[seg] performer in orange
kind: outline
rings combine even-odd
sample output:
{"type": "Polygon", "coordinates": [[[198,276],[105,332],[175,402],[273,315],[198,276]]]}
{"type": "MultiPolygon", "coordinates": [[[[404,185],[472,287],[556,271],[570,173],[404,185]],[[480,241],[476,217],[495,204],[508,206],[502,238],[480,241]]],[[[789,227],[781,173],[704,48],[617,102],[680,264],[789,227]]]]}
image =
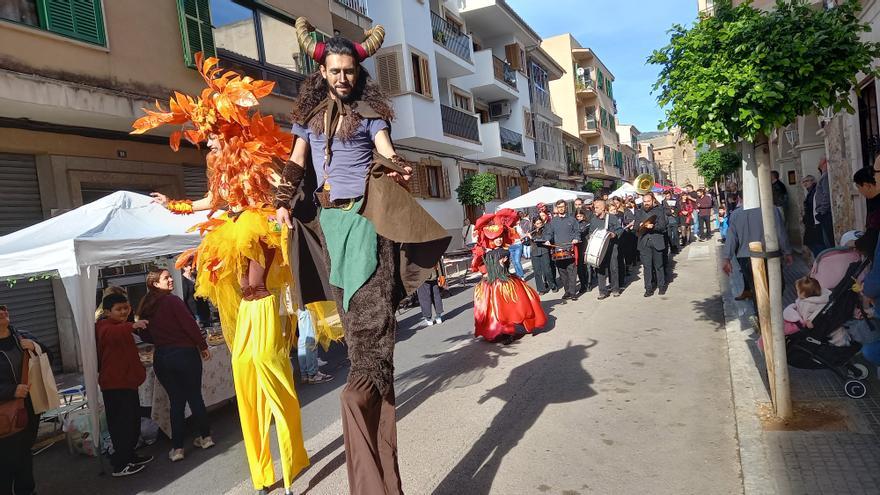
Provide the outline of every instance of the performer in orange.
{"type": "Polygon", "coordinates": [[[478,233],[478,244],[473,250],[474,256],[472,264],[472,271],[481,271],[485,276],[475,288],[474,297],[475,336],[482,336],[486,341],[510,344],[517,334],[516,325],[522,325],[526,332],[545,326],[547,319],[537,292],[516,275],[509,272],[510,258],[508,247],[516,235],[511,227],[516,221],[516,211],[505,209],[493,214],[485,214],[475,222],[475,228],[478,233]]]}
{"type": "MultiPolygon", "coordinates": [[[[288,493],[294,477],[309,464],[301,429],[300,408],[294,385],[289,357],[294,335],[291,318],[280,319],[279,298],[290,292],[292,277],[286,254],[286,233],[275,219],[274,189],[280,181],[281,168],[291,152],[294,136],[279,129],[272,116],[263,116],[254,110],[261,98],[271,93],[274,82],[256,80],[220,69],[216,58],[204,59],[197,53],[197,66],[207,85],[197,99],[177,92],[170,102],[170,110],[166,111],[157,104],[157,111],[145,110],[147,114],[133,124],[135,135],[166,124],[183,124],[183,129],[171,133],[171,148],[177,151],[182,137],[196,146],[206,141],[210,149],[207,156],[208,194],[198,201],[170,200],[162,194],[153,193],[154,199],[174,213],[187,214],[201,210],[211,210],[212,217],[196,227],[205,235],[199,247],[183,254],[180,259],[188,262],[193,256],[197,267],[196,296],[209,298],[219,310],[225,339],[231,351],[238,408],[253,485],[260,494],[275,482],[269,439],[270,424],[275,421],[285,487],[288,493]]],[[[341,337],[341,328],[328,326],[326,316],[336,313],[335,302],[305,301],[317,315],[318,333],[341,337]]]]}

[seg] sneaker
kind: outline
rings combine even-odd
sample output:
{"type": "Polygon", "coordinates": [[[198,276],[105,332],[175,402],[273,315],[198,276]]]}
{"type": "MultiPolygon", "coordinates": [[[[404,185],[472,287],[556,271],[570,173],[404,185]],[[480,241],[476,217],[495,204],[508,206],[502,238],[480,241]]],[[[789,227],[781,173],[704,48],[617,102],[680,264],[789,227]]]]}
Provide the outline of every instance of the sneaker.
{"type": "Polygon", "coordinates": [[[306,378],[302,381],[307,384],[318,384],[328,382],[332,380],[334,376],[327,374],[323,373],[319,371],[313,375],[305,377],[306,378]]]}
{"type": "Polygon", "coordinates": [[[612,293],[613,297],[617,297],[621,296],[622,292],[623,291],[616,291],[612,293]]]}
{"type": "Polygon", "coordinates": [[[111,473],[113,477],[123,477],[132,475],[142,471],[146,466],[142,465],[137,466],[133,464],[129,463],[123,468],[119,470],[115,470],[111,473]]]}
{"type": "Polygon", "coordinates": [[[329,363],[319,357],[317,359],[318,367],[326,366],[329,363]]]}
{"type": "Polygon", "coordinates": [[[135,457],[131,460],[130,464],[136,466],[142,466],[154,460],[154,457],[149,455],[144,457],[138,456],[133,456],[135,457]]]}
{"type": "Polygon", "coordinates": [[[215,444],[210,435],[203,437],[196,437],[193,441],[193,445],[198,448],[207,449],[214,446],[215,444]]]}
{"type": "Polygon", "coordinates": [[[609,297],[609,294],[605,293],[601,293],[597,298],[599,300],[603,300],[609,297]]]}
{"type": "Polygon", "coordinates": [[[425,318],[422,320],[423,326],[432,326],[434,323],[431,319],[425,318]]]}
{"type": "Polygon", "coordinates": [[[442,323],[443,321],[442,317],[438,315],[435,319],[434,322],[435,325],[438,325],[442,323]]]}
{"type": "Polygon", "coordinates": [[[184,459],[184,450],[182,449],[172,449],[169,453],[169,459],[173,462],[175,462],[180,461],[184,459]]]}

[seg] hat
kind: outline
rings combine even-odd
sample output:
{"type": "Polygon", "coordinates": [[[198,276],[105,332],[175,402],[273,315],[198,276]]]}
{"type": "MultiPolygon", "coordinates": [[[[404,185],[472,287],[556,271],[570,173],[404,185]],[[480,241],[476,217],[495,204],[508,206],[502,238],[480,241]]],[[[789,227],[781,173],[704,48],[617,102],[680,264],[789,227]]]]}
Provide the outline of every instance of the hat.
{"type": "Polygon", "coordinates": [[[861,231],[855,230],[851,230],[846,232],[841,236],[839,246],[844,247],[850,247],[854,246],[855,242],[865,234],[861,231]]]}

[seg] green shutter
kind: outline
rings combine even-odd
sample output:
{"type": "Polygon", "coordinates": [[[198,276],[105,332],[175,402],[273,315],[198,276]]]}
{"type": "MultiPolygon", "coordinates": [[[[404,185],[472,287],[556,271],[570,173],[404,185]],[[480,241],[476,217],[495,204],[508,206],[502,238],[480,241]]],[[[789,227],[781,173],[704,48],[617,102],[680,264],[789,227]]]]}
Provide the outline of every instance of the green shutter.
{"type": "Polygon", "coordinates": [[[206,57],[216,56],[209,7],[209,0],[177,0],[180,25],[185,63],[190,67],[195,67],[195,53],[202,51],[206,57]]]}
{"type": "Polygon", "coordinates": [[[100,0],[38,0],[37,5],[41,28],[49,31],[83,41],[100,45],[106,45],[106,38],[100,0]]]}

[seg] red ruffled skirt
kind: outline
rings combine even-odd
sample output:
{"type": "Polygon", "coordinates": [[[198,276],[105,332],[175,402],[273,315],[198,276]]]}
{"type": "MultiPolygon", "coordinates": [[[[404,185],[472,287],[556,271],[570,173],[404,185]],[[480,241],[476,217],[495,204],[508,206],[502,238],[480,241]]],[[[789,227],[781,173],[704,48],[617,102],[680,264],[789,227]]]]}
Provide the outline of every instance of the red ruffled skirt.
{"type": "Polygon", "coordinates": [[[521,324],[528,333],[537,328],[541,328],[546,325],[547,319],[537,292],[515,275],[510,275],[507,281],[497,280],[490,282],[485,279],[481,280],[475,288],[474,296],[475,336],[481,336],[488,341],[494,341],[502,334],[512,335],[516,333],[516,325],[521,324]]]}

